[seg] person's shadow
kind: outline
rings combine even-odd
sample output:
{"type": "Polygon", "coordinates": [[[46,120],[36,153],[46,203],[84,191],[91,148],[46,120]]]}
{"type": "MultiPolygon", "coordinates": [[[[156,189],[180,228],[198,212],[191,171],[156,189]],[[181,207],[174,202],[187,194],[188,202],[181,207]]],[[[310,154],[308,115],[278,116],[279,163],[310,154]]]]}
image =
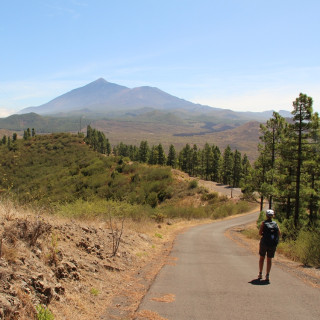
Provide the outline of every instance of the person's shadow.
{"type": "Polygon", "coordinates": [[[249,283],[253,285],[268,285],[271,283],[269,282],[271,281],[258,279],[254,279],[248,282],[249,283]]]}

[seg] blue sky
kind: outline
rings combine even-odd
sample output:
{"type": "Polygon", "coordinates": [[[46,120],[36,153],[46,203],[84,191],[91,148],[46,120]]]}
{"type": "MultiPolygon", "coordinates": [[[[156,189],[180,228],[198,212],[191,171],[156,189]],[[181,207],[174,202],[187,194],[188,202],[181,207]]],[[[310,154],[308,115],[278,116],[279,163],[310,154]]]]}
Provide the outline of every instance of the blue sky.
{"type": "Polygon", "coordinates": [[[292,101],[302,92],[314,98],[314,111],[320,111],[320,1],[316,0],[210,0],[103,0],[2,0],[0,18],[0,118],[26,107],[40,105],[66,92],[102,77],[109,81],[132,88],[144,85],[156,87],[171,94],[194,102],[237,111],[292,110],[292,101]]]}

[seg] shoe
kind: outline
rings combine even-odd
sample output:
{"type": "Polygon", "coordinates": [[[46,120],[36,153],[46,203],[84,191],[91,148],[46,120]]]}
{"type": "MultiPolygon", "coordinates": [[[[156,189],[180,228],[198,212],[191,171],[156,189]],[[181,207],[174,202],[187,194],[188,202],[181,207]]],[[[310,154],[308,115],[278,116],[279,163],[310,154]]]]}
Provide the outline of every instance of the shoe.
{"type": "Polygon", "coordinates": [[[270,281],[269,274],[266,274],[266,276],[265,281],[269,282],[270,281]]]}
{"type": "Polygon", "coordinates": [[[261,280],[262,278],[262,272],[259,272],[258,276],[258,280],[261,280]]]}

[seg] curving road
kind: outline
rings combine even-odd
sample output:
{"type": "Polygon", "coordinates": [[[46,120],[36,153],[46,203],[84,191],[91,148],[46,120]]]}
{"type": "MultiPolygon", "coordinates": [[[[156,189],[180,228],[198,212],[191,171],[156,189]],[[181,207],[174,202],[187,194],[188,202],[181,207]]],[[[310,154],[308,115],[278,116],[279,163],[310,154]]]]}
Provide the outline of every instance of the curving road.
{"type": "Polygon", "coordinates": [[[305,320],[320,319],[320,290],[312,287],[273,264],[271,272],[270,284],[251,280],[256,279],[258,272],[258,257],[235,243],[224,235],[226,229],[251,222],[257,219],[257,213],[192,228],[187,232],[178,236],[171,254],[171,263],[164,266],[139,307],[137,319],[152,319],[141,315],[146,314],[158,315],[153,319],[186,320],[238,319],[253,319],[266,320],[275,319],[305,320]]]}

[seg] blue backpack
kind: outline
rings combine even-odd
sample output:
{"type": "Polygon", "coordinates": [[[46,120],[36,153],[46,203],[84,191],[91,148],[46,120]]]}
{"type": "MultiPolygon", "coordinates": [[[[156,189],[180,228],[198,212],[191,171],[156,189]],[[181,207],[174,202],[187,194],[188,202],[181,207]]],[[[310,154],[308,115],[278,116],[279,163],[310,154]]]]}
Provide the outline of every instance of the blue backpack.
{"type": "Polygon", "coordinates": [[[277,223],[274,221],[265,220],[264,222],[263,235],[263,239],[264,243],[268,246],[277,246],[277,245],[279,241],[279,229],[277,223]]]}

